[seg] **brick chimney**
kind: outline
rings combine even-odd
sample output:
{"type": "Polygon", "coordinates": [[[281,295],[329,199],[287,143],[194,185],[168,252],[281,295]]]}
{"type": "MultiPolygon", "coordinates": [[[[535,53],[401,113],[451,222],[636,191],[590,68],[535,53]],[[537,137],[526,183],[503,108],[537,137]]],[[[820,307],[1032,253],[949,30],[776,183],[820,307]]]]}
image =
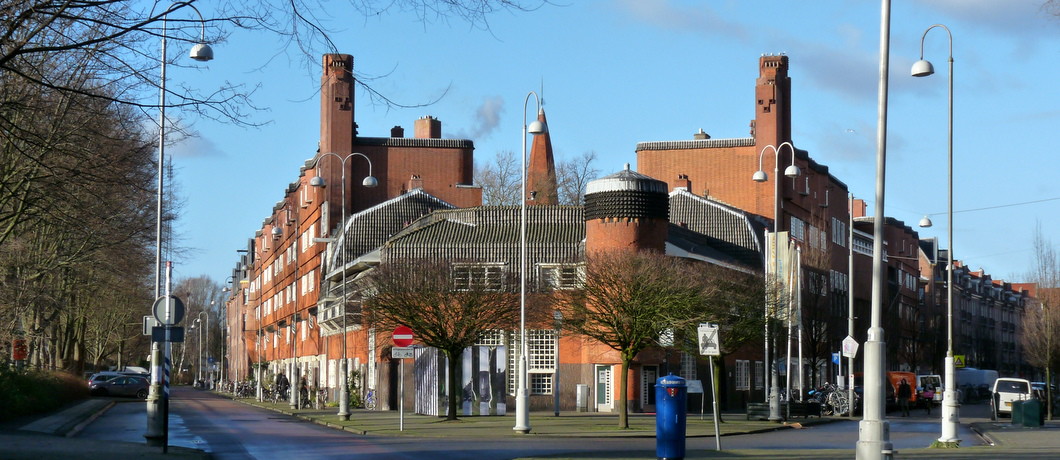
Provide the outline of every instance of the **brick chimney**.
{"type": "Polygon", "coordinates": [[[415,138],[427,138],[436,139],[441,138],[441,122],[432,116],[428,116],[415,120],[414,133],[415,138]]]}
{"type": "Polygon", "coordinates": [[[684,190],[690,193],[692,192],[691,184],[690,180],[686,174],[679,174],[678,179],[675,181],[674,190],[684,190]]]}

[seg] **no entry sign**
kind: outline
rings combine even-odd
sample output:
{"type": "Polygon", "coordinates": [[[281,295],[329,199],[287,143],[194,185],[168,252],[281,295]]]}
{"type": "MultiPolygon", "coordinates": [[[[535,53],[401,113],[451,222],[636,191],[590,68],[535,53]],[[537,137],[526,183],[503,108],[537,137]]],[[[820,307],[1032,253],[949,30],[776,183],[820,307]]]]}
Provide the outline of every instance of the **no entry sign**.
{"type": "Polygon", "coordinates": [[[413,332],[408,326],[399,326],[393,330],[392,338],[394,345],[398,347],[407,347],[411,345],[414,337],[413,332]]]}

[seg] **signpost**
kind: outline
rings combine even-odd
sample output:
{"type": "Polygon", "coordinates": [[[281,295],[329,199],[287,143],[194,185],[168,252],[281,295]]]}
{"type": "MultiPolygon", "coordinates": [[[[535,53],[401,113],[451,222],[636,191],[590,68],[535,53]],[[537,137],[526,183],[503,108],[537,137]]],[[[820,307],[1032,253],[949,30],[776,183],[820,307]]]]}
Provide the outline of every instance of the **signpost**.
{"type": "Polygon", "coordinates": [[[711,383],[712,395],[713,422],[715,431],[716,450],[721,451],[720,442],[719,411],[713,365],[713,357],[720,356],[720,344],[719,327],[715,324],[701,323],[697,329],[697,334],[699,345],[700,354],[708,356],[711,383]]]}
{"type": "MultiPolygon", "coordinates": [[[[411,328],[402,325],[395,328],[392,334],[392,339],[395,346],[392,350],[392,358],[402,360],[408,358],[413,358],[413,349],[408,347],[413,344],[414,336],[411,328]]],[[[399,431],[403,431],[403,423],[404,419],[403,415],[404,389],[403,377],[404,375],[404,364],[402,361],[399,366],[399,386],[400,390],[399,403],[399,431]]]]}

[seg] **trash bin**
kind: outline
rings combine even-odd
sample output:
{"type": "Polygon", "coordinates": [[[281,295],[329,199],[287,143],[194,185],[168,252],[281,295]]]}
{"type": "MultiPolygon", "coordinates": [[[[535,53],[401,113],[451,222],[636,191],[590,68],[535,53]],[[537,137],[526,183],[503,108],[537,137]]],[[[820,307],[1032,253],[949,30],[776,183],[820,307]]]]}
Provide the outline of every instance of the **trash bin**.
{"type": "Polygon", "coordinates": [[[589,385],[585,384],[576,384],[576,412],[588,412],[589,402],[589,385]]]}
{"type": "Polygon", "coordinates": [[[664,377],[657,379],[655,387],[656,393],[656,424],[657,456],[659,460],[676,460],[683,459],[685,455],[687,390],[686,379],[670,374],[664,377]]]}
{"type": "Polygon", "coordinates": [[[1011,418],[1010,423],[1013,425],[1023,425],[1023,407],[1024,401],[1015,400],[1011,402],[1011,413],[1010,411],[1011,418]]]}
{"type": "Polygon", "coordinates": [[[1022,418],[1021,422],[1023,427],[1041,427],[1043,420],[1043,412],[1041,409],[1041,402],[1035,399],[1031,399],[1022,402],[1021,406],[1022,418]]]}

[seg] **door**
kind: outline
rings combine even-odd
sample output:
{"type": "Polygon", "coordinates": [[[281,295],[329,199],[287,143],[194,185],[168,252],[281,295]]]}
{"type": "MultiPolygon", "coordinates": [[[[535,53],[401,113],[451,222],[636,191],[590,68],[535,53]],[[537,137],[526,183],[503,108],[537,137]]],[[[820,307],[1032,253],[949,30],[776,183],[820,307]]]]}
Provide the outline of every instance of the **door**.
{"type": "Polygon", "coordinates": [[[640,403],[642,411],[647,412],[655,412],[655,384],[658,377],[658,366],[653,365],[648,367],[647,365],[642,367],[641,377],[640,394],[640,403]]]}
{"type": "Polygon", "coordinates": [[[596,392],[596,410],[599,412],[610,412],[614,409],[611,396],[612,392],[612,370],[610,365],[596,365],[595,370],[596,380],[595,384],[596,392]]]}

